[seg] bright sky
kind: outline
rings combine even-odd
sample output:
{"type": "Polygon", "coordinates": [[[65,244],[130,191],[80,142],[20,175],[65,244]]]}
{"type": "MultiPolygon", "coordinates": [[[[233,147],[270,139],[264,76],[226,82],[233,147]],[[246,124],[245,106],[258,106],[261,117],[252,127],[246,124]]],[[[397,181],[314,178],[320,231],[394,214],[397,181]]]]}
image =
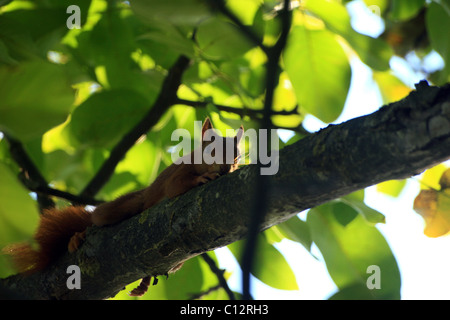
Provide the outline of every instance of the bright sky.
{"type": "MultiPolygon", "coordinates": [[[[393,252],[399,266],[402,278],[402,286],[401,293],[402,299],[450,299],[450,278],[449,274],[450,266],[450,256],[448,252],[450,248],[450,237],[428,238],[423,233],[424,223],[422,218],[412,210],[412,204],[419,191],[419,182],[410,179],[399,198],[393,198],[380,194],[372,187],[366,189],[366,204],[386,215],[386,225],[378,224],[378,229],[383,233],[393,252]]],[[[296,275],[299,291],[285,291],[272,289],[254,278],[252,292],[255,299],[326,299],[336,292],[336,287],[330,278],[320,253],[314,246],[313,253],[319,260],[312,257],[301,245],[285,239],[276,247],[282,252],[296,275]]],[[[357,60],[351,62],[353,74],[352,85],[343,114],[335,123],[339,123],[355,117],[371,113],[377,110],[382,103],[379,93],[369,69],[357,60]]],[[[374,36],[378,36],[383,30],[383,25],[380,19],[367,11],[362,3],[356,1],[348,8],[354,13],[352,22],[355,29],[362,33],[374,36]]],[[[241,292],[241,272],[232,255],[225,248],[217,251],[221,263],[221,267],[234,272],[229,282],[232,289],[241,292]]],[[[410,86],[422,79],[421,75],[415,73],[403,59],[393,58],[390,65],[397,75],[410,86]]],[[[308,117],[303,124],[308,130],[315,131],[327,125],[312,117],[308,117]]],[[[431,54],[428,60],[430,65],[439,67],[443,62],[437,54],[431,54]]],[[[300,213],[301,218],[305,218],[305,213],[300,213]]]]}

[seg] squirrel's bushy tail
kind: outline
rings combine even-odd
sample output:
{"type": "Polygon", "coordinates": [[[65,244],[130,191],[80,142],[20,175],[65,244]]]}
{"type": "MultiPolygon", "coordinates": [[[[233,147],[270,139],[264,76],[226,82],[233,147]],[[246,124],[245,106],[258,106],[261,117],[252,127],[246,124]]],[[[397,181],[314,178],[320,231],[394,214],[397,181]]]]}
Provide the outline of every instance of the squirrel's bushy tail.
{"type": "Polygon", "coordinates": [[[39,226],[34,236],[36,243],[36,249],[33,245],[26,243],[21,243],[9,245],[3,249],[3,253],[8,254],[12,256],[14,267],[21,273],[30,274],[41,270],[53,262],[67,250],[68,243],[70,239],[75,233],[84,231],[88,226],[92,225],[91,218],[91,214],[82,207],[68,207],[60,210],[56,209],[45,210],[41,216],[39,226]]]}

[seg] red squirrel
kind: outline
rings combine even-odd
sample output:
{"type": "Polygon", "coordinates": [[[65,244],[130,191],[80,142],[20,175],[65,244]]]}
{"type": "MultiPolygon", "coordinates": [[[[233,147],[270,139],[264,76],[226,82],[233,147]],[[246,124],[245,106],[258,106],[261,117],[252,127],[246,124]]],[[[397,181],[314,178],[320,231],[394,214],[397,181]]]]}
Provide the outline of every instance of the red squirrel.
{"type": "MultiPolygon", "coordinates": [[[[238,146],[244,130],[242,125],[234,137],[225,138],[215,133],[210,120],[207,117],[202,127],[201,153],[214,141],[223,143],[223,150],[226,150],[227,142],[232,143],[234,163],[226,163],[226,152],[224,152],[222,161],[206,164],[202,156],[202,163],[194,164],[194,151],[184,157],[189,163],[172,164],[163,170],[150,186],[142,190],[123,195],[115,200],[98,205],[92,213],[80,206],[73,206],[62,209],[53,209],[45,210],[41,216],[39,225],[34,237],[38,245],[37,249],[26,243],[13,244],[3,249],[4,253],[11,255],[16,269],[22,274],[30,274],[44,269],[66,251],[72,252],[76,251],[83,241],[87,227],[92,225],[101,226],[114,224],[138,214],[153,206],[166,198],[173,198],[186,192],[197,186],[204,184],[221,176],[237,169],[237,162],[240,155],[238,146]],[[215,138],[207,140],[206,133],[215,138]]],[[[132,291],[130,295],[142,295],[146,290],[150,278],[146,277],[138,288],[132,291]]]]}

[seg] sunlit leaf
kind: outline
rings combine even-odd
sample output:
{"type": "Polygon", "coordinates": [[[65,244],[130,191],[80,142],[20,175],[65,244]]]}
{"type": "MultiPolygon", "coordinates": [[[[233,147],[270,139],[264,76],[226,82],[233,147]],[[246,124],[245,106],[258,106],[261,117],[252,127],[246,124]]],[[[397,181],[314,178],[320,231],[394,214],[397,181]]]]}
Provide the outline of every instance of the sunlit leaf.
{"type": "Polygon", "coordinates": [[[240,0],[228,0],[226,3],[232,12],[236,14],[237,17],[241,20],[243,24],[250,25],[253,21],[256,13],[259,7],[263,1],[259,0],[248,0],[244,1],[240,0]]]}
{"type": "Polygon", "coordinates": [[[430,237],[438,237],[447,234],[450,230],[450,169],[447,169],[441,176],[439,181],[440,189],[435,189],[421,190],[414,201],[414,210],[424,218],[426,226],[425,227],[424,234],[430,237]]]}
{"type": "Polygon", "coordinates": [[[440,184],[440,180],[442,176],[447,170],[447,166],[443,164],[440,164],[426,170],[421,176],[420,183],[421,189],[429,189],[440,190],[441,186],[440,184]]]}
{"type": "Polygon", "coordinates": [[[391,196],[395,198],[398,197],[404,188],[406,184],[406,180],[390,180],[385,182],[379,183],[376,187],[377,191],[391,196]]]}
{"type": "Polygon", "coordinates": [[[190,298],[194,295],[202,292],[203,280],[203,275],[199,260],[202,258],[196,257],[185,262],[180,270],[169,276],[166,282],[165,289],[167,298],[172,300],[181,299],[185,300],[190,298]]]}
{"type": "Polygon", "coordinates": [[[145,140],[134,145],[127,153],[125,157],[117,166],[113,176],[101,191],[99,196],[105,199],[110,199],[112,200],[124,194],[131,192],[135,190],[144,188],[156,178],[160,164],[161,158],[160,152],[149,140],[145,140]]]}
{"type": "Polygon", "coordinates": [[[346,99],[350,84],[351,71],[349,63],[343,50],[333,35],[329,32],[325,30],[310,30],[302,26],[297,26],[292,30],[284,56],[285,67],[295,92],[297,100],[301,107],[324,122],[332,122],[341,114],[346,99]]]}
{"type": "Polygon", "coordinates": [[[394,257],[385,239],[375,227],[370,225],[359,215],[355,217],[345,226],[337,220],[333,209],[334,203],[329,203],[312,209],[308,212],[307,221],[311,231],[313,241],[317,245],[323,256],[329,273],[333,280],[340,289],[359,284],[365,285],[370,274],[366,274],[368,267],[372,265],[378,266],[381,271],[381,289],[371,291],[376,298],[387,299],[398,299],[400,295],[400,273],[394,257]]]}
{"type": "MultiPolygon", "coordinates": [[[[257,248],[254,254],[254,259],[252,274],[257,278],[266,284],[274,288],[285,290],[297,290],[298,288],[295,276],[282,254],[271,245],[268,243],[262,234],[258,235],[257,248]]],[[[244,239],[228,246],[228,247],[239,262],[242,263],[242,256],[246,244],[244,239]]]]}
{"type": "Polygon", "coordinates": [[[341,289],[330,297],[329,296],[329,300],[373,300],[377,297],[373,294],[373,290],[368,289],[367,284],[357,283],[341,289]]]}
{"type": "Polygon", "coordinates": [[[381,14],[380,15],[385,12],[385,11],[389,6],[389,0],[363,0],[366,5],[371,9],[377,13],[381,14]]]}
{"type": "MultiPolygon", "coordinates": [[[[27,191],[10,170],[7,166],[0,162],[0,224],[0,249],[10,243],[30,240],[32,234],[37,226],[39,213],[38,212],[36,203],[31,197],[27,191]]],[[[3,256],[0,262],[0,272],[0,277],[4,277],[13,271],[6,266],[6,261],[3,256]]]]}
{"type": "Polygon", "coordinates": [[[302,244],[307,250],[311,250],[312,241],[310,231],[308,225],[302,220],[297,217],[292,217],[292,218],[276,226],[275,226],[281,234],[282,234],[288,239],[302,244]]]}
{"type": "Polygon", "coordinates": [[[383,99],[383,103],[385,104],[393,102],[400,100],[405,97],[410,93],[412,89],[403,83],[403,82],[390,72],[374,72],[373,75],[374,79],[377,83],[381,94],[383,99]]]}
{"type": "Polygon", "coordinates": [[[36,204],[32,199],[28,192],[8,168],[2,163],[0,163],[0,176],[2,177],[0,181],[0,201],[2,204],[0,207],[0,219],[3,221],[0,224],[0,247],[12,241],[22,241],[29,238],[36,227],[39,215],[36,204]]]}
{"type": "Polygon", "coordinates": [[[353,193],[348,195],[341,198],[340,200],[350,206],[366,220],[370,224],[385,223],[385,216],[378,211],[368,206],[364,203],[363,199],[359,199],[357,194],[353,193]]]}
{"type": "Polygon", "coordinates": [[[389,61],[393,53],[390,47],[382,40],[378,38],[374,38],[360,34],[353,29],[350,22],[350,17],[345,7],[339,1],[329,0],[308,0],[304,2],[305,7],[321,18],[324,22],[329,30],[342,36],[355,51],[363,62],[375,70],[385,70],[389,69],[389,61]]]}
{"type": "Polygon", "coordinates": [[[140,280],[137,281],[129,285],[114,298],[116,300],[120,300],[124,299],[129,300],[133,300],[137,299],[142,300],[187,300],[202,292],[203,280],[203,273],[200,264],[200,257],[196,257],[185,262],[181,269],[167,277],[163,275],[158,276],[158,280],[156,285],[153,285],[154,281],[153,277],[147,292],[141,297],[137,298],[129,297],[128,293],[139,285],[140,280]]]}

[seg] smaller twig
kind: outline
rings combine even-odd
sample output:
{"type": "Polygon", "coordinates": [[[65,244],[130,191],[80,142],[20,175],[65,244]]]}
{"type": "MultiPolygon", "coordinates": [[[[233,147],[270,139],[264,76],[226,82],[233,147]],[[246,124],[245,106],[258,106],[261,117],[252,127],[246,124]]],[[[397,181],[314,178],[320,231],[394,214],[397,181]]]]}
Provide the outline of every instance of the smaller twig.
{"type": "MultiPolygon", "coordinates": [[[[45,186],[49,185],[32,160],[28,155],[21,142],[5,132],[3,132],[4,137],[9,145],[9,151],[12,157],[21,169],[22,171],[20,177],[20,179],[25,186],[32,184],[38,186],[45,186]]],[[[48,197],[40,195],[39,194],[37,199],[39,204],[40,209],[50,208],[55,206],[54,202],[48,197]]]]}
{"type": "MultiPolygon", "coordinates": [[[[220,111],[222,111],[236,114],[242,117],[247,116],[253,119],[261,119],[263,115],[263,110],[257,110],[246,107],[238,108],[240,107],[232,107],[214,103],[207,101],[196,101],[178,98],[176,98],[175,104],[180,104],[197,108],[205,108],[210,102],[220,111]]],[[[289,127],[277,125],[272,124],[271,128],[276,129],[281,129],[290,130],[306,136],[312,134],[304,128],[301,123],[298,127],[289,127]]],[[[298,105],[293,110],[289,111],[285,110],[279,111],[271,111],[271,116],[277,115],[286,116],[295,115],[299,115],[298,111],[298,105]]]]}
{"type": "Polygon", "coordinates": [[[206,253],[201,254],[201,256],[209,266],[211,270],[217,277],[219,281],[219,286],[223,288],[227,294],[230,300],[235,300],[235,296],[234,294],[229,287],[227,282],[223,274],[224,274],[224,270],[219,269],[216,264],[214,260],[206,253]]]}
{"type": "Polygon", "coordinates": [[[19,176],[20,180],[29,191],[36,192],[41,209],[54,207],[54,203],[49,196],[53,196],[68,200],[73,204],[86,205],[96,205],[104,202],[87,197],[79,196],[63,191],[49,187],[48,183],[28,155],[21,142],[6,133],[3,133],[5,138],[9,145],[10,154],[22,170],[21,174],[19,176]]]}
{"type": "Polygon", "coordinates": [[[40,186],[34,189],[30,188],[29,187],[30,191],[33,191],[37,193],[37,194],[41,194],[49,196],[52,196],[67,200],[73,204],[74,205],[97,205],[102,203],[105,202],[101,200],[97,200],[89,197],[85,197],[77,195],[64,191],[63,191],[46,186],[40,186]]]}
{"type": "MultiPolygon", "coordinates": [[[[240,108],[227,106],[219,104],[212,103],[218,110],[232,113],[240,115],[241,117],[245,116],[261,118],[262,116],[263,110],[259,110],[251,109],[247,107],[240,108]]],[[[206,107],[210,102],[206,101],[195,101],[178,98],[176,98],[176,104],[181,104],[193,107],[197,107],[202,108],[206,107]]],[[[271,111],[271,115],[280,115],[285,116],[294,115],[298,115],[297,108],[296,106],[293,110],[289,111],[285,110],[279,111],[271,111]]]]}
{"type": "Polygon", "coordinates": [[[223,287],[219,284],[217,284],[217,285],[210,288],[203,292],[195,293],[197,294],[193,294],[187,299],[190,300],[195,300],[200,299],[205,296],[211,293],[212,292],[216,291],[222,288],[223,287]]]}

